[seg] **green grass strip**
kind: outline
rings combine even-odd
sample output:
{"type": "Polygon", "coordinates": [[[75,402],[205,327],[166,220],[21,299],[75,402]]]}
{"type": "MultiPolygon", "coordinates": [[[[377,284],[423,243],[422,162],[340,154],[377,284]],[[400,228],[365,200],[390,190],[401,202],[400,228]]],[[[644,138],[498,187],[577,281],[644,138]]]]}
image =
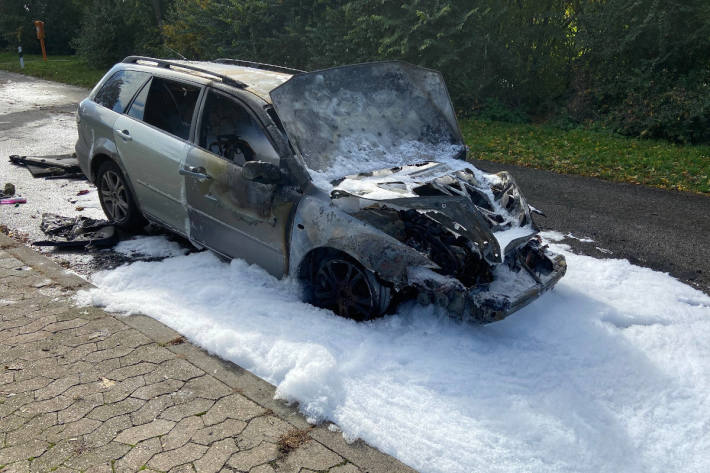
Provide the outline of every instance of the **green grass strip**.
{"type": "Polygon", "coordinates": [[[528,124],[524,125],[467,119],[460,122],[465,141],[470,150],[470,157],[543,169],[563,174],[573,174],[596,177],[612,181],[632,183],[710,195],[710,146],[680,145],[662,141],[634,139],[600,131],[581,129],[566,131],[547,125],[528,124]]]}
{"type": "Polygon", "coordinates": [[[1,52],[0,57],[0,69],[64,83],[88,88],[92,88],[105,73],[108,69],[91,67],[76,56],[49,56],[46,62],[42,59],[41,55],[24,55],[25,68],[21,70],[17,53],[1,52]]]}

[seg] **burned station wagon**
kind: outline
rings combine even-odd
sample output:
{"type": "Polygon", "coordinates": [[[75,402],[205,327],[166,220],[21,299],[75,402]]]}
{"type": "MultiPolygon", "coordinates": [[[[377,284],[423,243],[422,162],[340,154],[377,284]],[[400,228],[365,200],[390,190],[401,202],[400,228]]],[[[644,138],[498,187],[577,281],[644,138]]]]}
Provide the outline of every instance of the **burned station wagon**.
{"type": "Polygon", "coordinates": [[[117,225],[127,229],[139,227],[149,220],[189,239],[197,248],[207,248],[227,258],[240,258],[259,265],[276,277],[292,276],[303,281],[305,297],[314,304],[360,321],[377,317],[408,298],[444,306],[453,316],[484,323],[502,319],[553,286],[565,274],[565,258],[550,251],[538,235],[529,207],[509,173],[486,174],[466,161],[466,150],[442,76],[437,72],[398,61],[352,65],[308,73],[281,67],[228,59],[209,62],[173,61],[131,56],[112,68],[79,107],[77,152],[83,172],[96,183],[104,213],[117,225]]]}

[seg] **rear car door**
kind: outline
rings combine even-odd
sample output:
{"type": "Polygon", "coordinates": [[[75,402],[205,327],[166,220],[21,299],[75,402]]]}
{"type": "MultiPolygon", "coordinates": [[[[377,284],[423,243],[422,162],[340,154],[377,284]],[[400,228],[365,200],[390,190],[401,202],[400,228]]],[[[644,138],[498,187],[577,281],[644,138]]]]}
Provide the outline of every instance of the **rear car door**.
{"type": "Polygon", "coordinates": [[[146,72],[130,70],[118,70],[105,80],[94,96],[81,102],[77,117],[77,125],[78,137],[76,149],[83,172],[89,176],[98,169],[89,169],[89,163],[92,153],[115,154],[114,137],[113,131],[115,122],[125,111],[135,95],[150,78],[150,74],[146,72]]]}
{"type": "Polygon", "coordinates": [[[225,256],[244,259],[248,262],[259,264],[272,274],[281,277],[286,271],[286,231],[293,202],[278,198],[281,194],[279,185],[263,183],[245,179],[242,174],[244,164],[249,161],[260,161],[279,165],[279,156],[258,119],[244,104],[232,97],[210,89],[206,96],[195,138],[197,146],[190,151],[184,168],[186,197],[190,227],[190,239],[203,244],[225,256]]]}
{"type": "Polygon", "coordinates": [[[123,164],[132,182],[141,211],[164,225],[187,236],[187,215],[183,199],[184,180],[178,171],[184,162],[191,147],[190,140],[197,102],[202,89],[199,85],[154,76],[137,95],[127,112],[114,123],[114,133],[116,145],[123,164]]]}

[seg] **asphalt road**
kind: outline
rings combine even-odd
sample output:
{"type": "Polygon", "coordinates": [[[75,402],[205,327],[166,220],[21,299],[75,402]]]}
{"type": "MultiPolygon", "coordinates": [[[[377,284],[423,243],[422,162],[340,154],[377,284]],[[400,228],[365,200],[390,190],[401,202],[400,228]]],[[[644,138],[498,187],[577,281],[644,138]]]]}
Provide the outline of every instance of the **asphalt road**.
{"type": "MultiPolygon", "coordinates": [[[[564,241],[576,251],[596,257],[624,258],[639,265],[666,272],[710,294],[710,197],[666,191],[635,185],[611,183],[591,178],[560,175],[544,171],[477,160],[476,165],[487,171],[509,170],[517,180],[529,202],[546,213],[546,218],[535,218],[541,228],[595,240],[587,243],[570,237],[564,241]]],[[[83,215],[100,219],[101,214],[94,188],[86,183],[32,179],[26,170],[9,165],[6,161],[9,154],[58,154],[72,151],[76,135],[74,113],[78,101],[88,94],[87,90],[0,71],[0,181],[15,181],[19,192],[28,198],[28,204],[15,208],[2,208],[0,222],[34,239],[42,235],[38,228],[41,212],[54,212],[68,216],[83,215]],[[79,198],[77,191],[90,188],[90,194],[79,198]]],[[[86,274],[102,267],[104,263],[90,264],[90,255],[51,254],[66,261],[76,270],[86,274]]]]}
{"type": "Polygon", "coordinates": [[[514,176],[530,204],[545,212],[546,217],[535,216],[536,223],[542,228],[593,240],[590,244],[570,237],[565,240],[575,251],[597,257],[626,259],[635,264],[665,272],[710,294],[710,197],[680,192],[668,191],[632,184],[614,183],[587,177],[562,175],[546,171],[486,161],[473,161],[477,166],[486,171],[493,172],[507,170],[514,176]]]}

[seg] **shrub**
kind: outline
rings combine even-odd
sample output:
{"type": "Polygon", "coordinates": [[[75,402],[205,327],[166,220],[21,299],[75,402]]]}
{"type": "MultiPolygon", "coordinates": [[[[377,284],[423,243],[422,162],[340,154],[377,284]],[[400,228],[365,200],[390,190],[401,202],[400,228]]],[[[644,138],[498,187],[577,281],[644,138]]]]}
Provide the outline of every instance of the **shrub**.
{"type": "Polygon", "coordinates": [[[78,54],[92,65],[103,66],[108,66],[131,54],[153,54],[157,52],[162,52],[162,38],[152,6],[147,2],[139,0],[95,0],[87,6],[82,18],[80,33],[73,42],[78,54]]]}

